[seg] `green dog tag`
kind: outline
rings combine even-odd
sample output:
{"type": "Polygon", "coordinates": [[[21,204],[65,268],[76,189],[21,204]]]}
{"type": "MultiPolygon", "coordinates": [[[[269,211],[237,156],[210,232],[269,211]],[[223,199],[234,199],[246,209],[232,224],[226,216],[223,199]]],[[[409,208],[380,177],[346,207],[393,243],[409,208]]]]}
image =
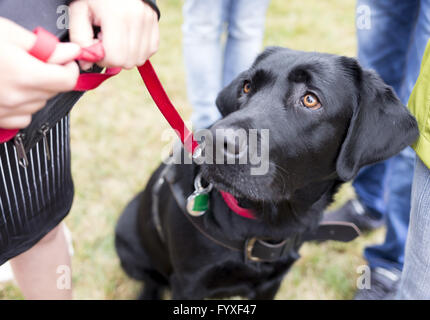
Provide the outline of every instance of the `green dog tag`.
{"type": "Polygon", "coordinates": [[[199,194],[195,196],[194,200],[193,211],[205,211],[209,209],[209,204],[208,206],[209,200],[209,195],[206,193],[202,193],[204,194],[199,194]]]}
{"type": "Polygon", "coordinates": [[[209,194],[211,191],[213,186],[210,183],[207,187],[203,187],[201,183],[201,172],[196,177],[194,181],[194,186],[195,190],[187,199],[186,208],[188,213],[192,216],[198,217],[204,214],[209,208],[209,194]]]}
{"type": "Polygon", "coordinates": [[[196,191],[188,197],[187,202],[187,210],[190,215],[195,216],[200,216],[204,214],[209,208],[209,194],[206,192],[202,192],[196,191]]]}

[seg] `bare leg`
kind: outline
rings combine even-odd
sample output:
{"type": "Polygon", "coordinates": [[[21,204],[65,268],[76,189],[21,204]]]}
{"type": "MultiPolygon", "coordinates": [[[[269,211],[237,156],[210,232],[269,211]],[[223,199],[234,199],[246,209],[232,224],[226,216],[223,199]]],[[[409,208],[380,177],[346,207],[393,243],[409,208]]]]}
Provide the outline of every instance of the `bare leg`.
{"type": "Polygon", "coordinates": [[[67,244],[64,233],[64,226],[61,224],[51,231],[34,246],[27,251],[10,260],[14,275],[16,280],[26,299],[54,299],[59,300],[72,299],[71,276],[71,260],[67,244]]]}

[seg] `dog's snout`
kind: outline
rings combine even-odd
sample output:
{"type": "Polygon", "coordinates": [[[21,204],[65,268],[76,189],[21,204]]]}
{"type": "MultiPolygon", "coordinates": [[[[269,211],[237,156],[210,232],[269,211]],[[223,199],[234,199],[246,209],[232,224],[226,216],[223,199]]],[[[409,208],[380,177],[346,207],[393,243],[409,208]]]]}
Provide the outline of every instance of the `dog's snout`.
{"type": "Polygon", "coordinates": [[[248,150],[247,141],[247,132],[243,129],[236,126],[219,126],[219,125],[213,128],[215,136],[216,142],[215,146],[217,155],[222,157],[227,158],[227,162],[230,163],[229,159],[233,160],[235,159],[239,159],[246,155],[248,150]]]}
{"type": "Polygon", "coordinates": [[[247,150],[247,140],[237,135],[231,135],[227,134],[224,139],[224,146],[223,150],[226,156],[235,157],[241,157],[247,150]]]}

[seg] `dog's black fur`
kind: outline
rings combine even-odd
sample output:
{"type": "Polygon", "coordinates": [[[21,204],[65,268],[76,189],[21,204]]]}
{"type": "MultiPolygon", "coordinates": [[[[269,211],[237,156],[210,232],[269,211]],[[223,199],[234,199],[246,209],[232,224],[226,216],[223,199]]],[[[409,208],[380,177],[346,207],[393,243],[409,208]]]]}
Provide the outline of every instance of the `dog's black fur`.
{"type": "MultiPolygon", "coordinates": [[[[331,201],[340,184],[353,178],[361,167],[391,157],[416,140],[418,131],[416,122],[389,87],[372,71],[362,69],[355,59],[335,55],[295,51],[274,46],[265,50],[257,59],[251,68],[241,74],[218,95],[217,104],[223,118],[212,127],[213,131],[220,128],[270,129],[270,163],[268,175],[250,176],[250,165],[204,164],[200,166],[204,179],[214,184],[215,189],[211,194],[211,209],[205,216],[206,224],[228,238],[245,239],[252,236],[280,240],[302,233],[317,226],[322,212],[331,201]],[[246,219],[230,212],[217,190],[224,190],[231,193],[256,212],[257,220],[246,219]],[[300,100],[309,91],[317,96],[322,107],[315,110],[307,109],[300,100]],[[249,92],[244,94],[243,87],[245,82],[251,83],[249,92]]],[[[270,299],[274,297],[284,275],[297,257],[298,243],[291,255],[273,263],[245,262],[241,252],[231,251],[213,242],[200,233],[185,217],[166,185],[161,188],[159,209],[165,242],[157,235],[151,215],[152,188],[164,164],[153,175],[143,193],[138,196],[139,207],[137,217],[122,217],[117,228],[117,248],[123,266],[130,275],[145,282],[144,298],[159,298],[163,288],[171,287],[173,299],[198,299],[210,297],[242,296],[258,299],[270,299]]],[[[176,172],[185,194],[191,194],[197,166],[193,165],[177,165],[176,172]]]]}

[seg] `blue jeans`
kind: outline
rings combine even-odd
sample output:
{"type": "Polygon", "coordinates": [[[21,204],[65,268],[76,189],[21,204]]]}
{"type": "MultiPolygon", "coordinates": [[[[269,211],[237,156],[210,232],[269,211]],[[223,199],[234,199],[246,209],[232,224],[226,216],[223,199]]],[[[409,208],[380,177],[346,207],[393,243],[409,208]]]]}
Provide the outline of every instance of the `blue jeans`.
{"type": "MultiPolygon", "coordinates": [[[[410,0],[406,1],[388,0],[358,0],[357,9],[358,58],[362,66],[376,70],[388,85],[392,86],[403,103],[406,104],[413,87],[419,74],[420,65],[427,41],[430,36],[430,0],[410,0]],[[370,14],[368,23],[363,23],[363,14],[370,14]]],[[[370,210],[376,217],[385,218],[387,227],[387,234],[383,244],[367,247],[364,253],[370,267],[395,268],[402,271],[404,259],[404,252],[409,222],[410,200],[415,154],[411,148],[407,148],[398,155],[386,161],[363,168],[354,181],[353,185],[359,198],[370,210]]]]}
{"type": "Polygon", "coordinates": [[[183,42],[185,63],[187,78],[187,87],[188,97],[193,108],[192,120],[194,129],[206,128],[221,117],[215,105],[216,96],[222,88],[228,84],[241,72],[249,68],[259,52],[261,48],[263,37],[266,11],[270,0],[186,0],[183,10],[184,19],[183,30],[183,42]],[[225,47],[222,42],[222,35],[226,29],[227,35],[225,47]]]}
{"type": "Polygon", "coordinates": [[[430,299],[430,171],[421,160],[417,157],[412,192],[411,215],[410,230],[407,240],[405,262],[398,294],[398,299],[430,299]]]}

